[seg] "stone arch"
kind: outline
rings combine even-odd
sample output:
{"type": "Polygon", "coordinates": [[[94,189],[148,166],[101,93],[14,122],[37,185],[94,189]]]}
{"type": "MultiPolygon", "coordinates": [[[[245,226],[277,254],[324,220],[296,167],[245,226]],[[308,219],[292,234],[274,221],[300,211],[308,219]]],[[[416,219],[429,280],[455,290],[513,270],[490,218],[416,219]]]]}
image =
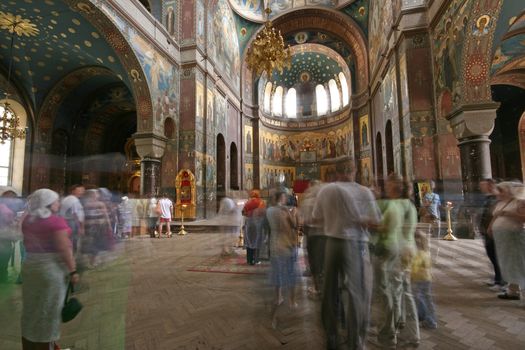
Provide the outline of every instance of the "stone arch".
{"type": "MultiPolygon", "coordinates": [[[[355,58],[356,66],[355,73],[356,85],[356,90],[351,92],[353,97],[359,97],[359,104],[366,101],[369,79],[368,54],[365,34],[353,19],[337,11],[327,9],[315,8],[305,8],[285,13],[277,17],[272,21],[276,29],[281,31],[284,37],[287,34],[302,30],[318,30],[329,33],[349,45],[355,58]]],[[[245,80],[244,74],[248,77],[246,66],[246,51],[242,54],[243,65],[241,81],[245,80]]],[[[257,34],[256,31],[247,43],[247,47],[249,47],[257,34]]],[[[261,77],[253,76],[251,80],[256,81],[261,77]]]]}
{"type": "Polygon", "coordinates": [[[101,33],[109,45],[114,49],[116,54],[127,73],[131,84],[130,88],[135,99],[137,114],[137,132],[148,131],[153,128],[153,110],[152,97],[143,68],[136,55],[133,49],[128,42],[124,35],[110,17],[108,16],[90,0],[90,4],[79,0],[64,0],[71,8],[77,11],[101,33]]]}

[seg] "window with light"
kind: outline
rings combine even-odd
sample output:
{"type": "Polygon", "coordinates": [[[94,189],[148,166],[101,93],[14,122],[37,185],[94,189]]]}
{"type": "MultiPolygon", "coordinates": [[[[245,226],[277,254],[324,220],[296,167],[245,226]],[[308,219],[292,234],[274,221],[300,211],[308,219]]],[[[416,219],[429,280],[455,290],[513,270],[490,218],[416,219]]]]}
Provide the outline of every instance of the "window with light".
{"type": "Polygon", "coordinates": [[[320,85],[317,85],[315,90],[316,92],[316,97],[317,115],[320,116],[326,115],[328,112],[328,98],[327,93],[323,85],[319,84],[320,85]]]}
{"type": "Polygon", "coordinates": [[[341,98],[340,93],[335,80],[331,79],[328,84],[330,93],[331,109],[332,113],[338,111],[341,107],[341,98]]]}
{"type": "Polygon", "coordinates": [[[272,83],[270,82],[268,82],[265,87],[264,96],[264,107],[263,105],[264,110],[266,113],[270,113],[271,109],[271,101],[272,83]]]}
{"type": "Polygon", "coordinates": [[[349,90],[347,81],[345,76],[341,71],[339,74],[339,78],[341,86],[342,93],[343,107],[347,106],[349,103],[349,90]]]}
{"type": "MultiPolygon", "coordinates": [[[[7,140],[3,143],[0,142],[0,186],[6,186],[10,185],[10,167],[12,159],[13,150],[12,147],[12,141],[7,140]]],[[[4,106],[0,106],[0,116],[4,114],[5,110],[4,106]]],[[[7,113],[9,114],[11,113],[8,109],[7,113]]]]}
{"type": "Polygon", "coordinates": [[[283,98],[283,87],[279,86],[278,86],[275,91],[272,102],[272,111],[274,116],[282,116],[283,98]]]}
{"type": "Polygon", "coordinates": [[[296,118],[297,116],[297,109],[296,90],[292,88],[288,90],[285,101],[285,113],[288,118],[296,118]]]}

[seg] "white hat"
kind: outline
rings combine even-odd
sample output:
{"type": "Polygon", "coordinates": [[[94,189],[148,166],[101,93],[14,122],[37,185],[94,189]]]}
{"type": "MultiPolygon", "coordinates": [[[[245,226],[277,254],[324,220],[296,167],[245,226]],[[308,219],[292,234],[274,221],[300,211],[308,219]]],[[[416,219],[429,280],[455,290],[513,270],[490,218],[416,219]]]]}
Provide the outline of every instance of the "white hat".
{"type": "Polygon", "coordinates": [[[39,189],[32,193],[29,197],[29,211],[30,215],[35,217],[42,218],[49,218],[52,214],[51,210],[48,207],[52,204],[59,199],[59,195],[55,192],[49,189],[39,189]]]}

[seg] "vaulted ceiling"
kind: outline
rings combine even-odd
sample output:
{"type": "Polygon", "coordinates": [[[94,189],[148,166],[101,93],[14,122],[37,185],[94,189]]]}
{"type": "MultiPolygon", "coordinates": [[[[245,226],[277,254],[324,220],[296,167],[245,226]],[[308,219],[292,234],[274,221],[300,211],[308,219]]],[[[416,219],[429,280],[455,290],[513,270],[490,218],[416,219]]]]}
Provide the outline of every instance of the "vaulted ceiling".
{"type": "MultiPolygon", "coordinates": [[[[49,91],[55,84],[69,73],[85,66],[105,66],[115,73],[114,81],[122,81],[129,86],[127,76],[114,51],[107,43],[104,38],[78,11],[71,8],[62,0],[11,0],[0,2],[0,65],[7,68],[11,57],[10,53],[11,35],[8,30],[15,16],[20,16],[17,20],[23,19],[24,24],[14,37],[13,56],[13,77],[19,85],[23,87],[26,93],[32,100],[35,106],[39,106],[49,91]]],[[[103,84],[109,83],[106,78],[103,84]]]]}

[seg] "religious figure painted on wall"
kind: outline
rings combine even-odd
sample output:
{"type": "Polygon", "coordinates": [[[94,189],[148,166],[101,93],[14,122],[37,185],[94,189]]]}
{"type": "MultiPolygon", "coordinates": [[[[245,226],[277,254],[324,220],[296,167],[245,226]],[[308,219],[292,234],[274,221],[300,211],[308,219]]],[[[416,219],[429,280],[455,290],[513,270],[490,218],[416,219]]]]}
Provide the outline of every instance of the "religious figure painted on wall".
{"type": "Polygon", "coordinates": [[[166,28],[168,32],[171,36],[175,34],[175,13],[174,6],[169,6],[166,11],[165,22],[166,28]]]}
{"type": "Polygon", "coordinates": [[[253,146],[252,148],[253,142],[253,127],[251,126],[246,125],[244,126],[245,146],[245,152],[248,154],[252,154],[253,152],[253,146]]]}
{"type": "Polygon", "coordinates": [[[371,170],[372,172],[371,165],[371,159],[372,158],[368,157],[360,160],[360,162],[361,168],[360,166],[361,174],[361,184],[364,186],[370,186],[371,184],[371,170]]]}
{"type": "Polygon", "coordinates": [[[370,143],[369,132],[369,121],[368,114],[364,116],[360,117],[359,121],[360,129],[360,133],[361,147],[364,148],[369,147],[370,143]]]}

